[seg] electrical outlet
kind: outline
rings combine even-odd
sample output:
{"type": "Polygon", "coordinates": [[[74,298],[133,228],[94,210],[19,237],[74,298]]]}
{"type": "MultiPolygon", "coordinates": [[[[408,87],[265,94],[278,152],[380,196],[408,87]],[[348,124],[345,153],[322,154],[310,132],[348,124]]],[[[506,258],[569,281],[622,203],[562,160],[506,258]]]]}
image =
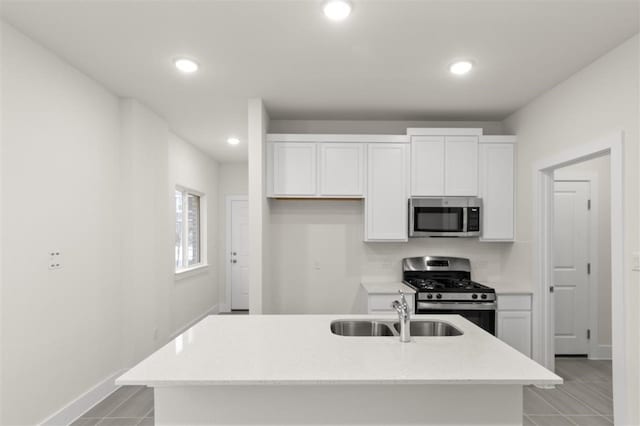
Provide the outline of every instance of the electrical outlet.
{"type": "Polygon", "coordinates": [[[50,250],[49,255],[48,268],[51,270],[58,269],[62,268],[62,257],[60,251],[56,250],[50,250]]]}
{"type": "Polygon", "coordinates": [[[635,271],[640,271],[640,252],[633,252],[632,255],[632,270],[635,271]]]}

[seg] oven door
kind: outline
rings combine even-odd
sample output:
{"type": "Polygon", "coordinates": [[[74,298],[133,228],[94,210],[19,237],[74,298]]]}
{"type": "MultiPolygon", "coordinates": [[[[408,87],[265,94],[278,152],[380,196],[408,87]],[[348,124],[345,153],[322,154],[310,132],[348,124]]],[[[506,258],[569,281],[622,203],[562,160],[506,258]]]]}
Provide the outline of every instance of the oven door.
{"type": "Polygon", "coordinates": [[[416,304],[416,314],[433,314],[440,315],[455,314],[460,315],[495,336],[495,318],[496,302],[476,302],[472,303],[458,302],[428,302],[418,301],[416,304]]]}

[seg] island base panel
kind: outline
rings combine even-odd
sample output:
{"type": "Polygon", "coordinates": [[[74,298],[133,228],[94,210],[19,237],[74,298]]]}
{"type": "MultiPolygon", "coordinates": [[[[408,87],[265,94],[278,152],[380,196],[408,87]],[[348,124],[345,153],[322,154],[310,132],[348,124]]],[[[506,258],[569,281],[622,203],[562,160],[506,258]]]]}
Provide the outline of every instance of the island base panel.
{"type": "Polygon", "coordinates": [[[522,385],[312,385],[205,386],[155,387],[155,424],[159,426],[210,425],[315,425],[339,426],[354,425],[362,426],[425,425],[478,425],[507,426],[522,425],[523,401],[522,385]]]}

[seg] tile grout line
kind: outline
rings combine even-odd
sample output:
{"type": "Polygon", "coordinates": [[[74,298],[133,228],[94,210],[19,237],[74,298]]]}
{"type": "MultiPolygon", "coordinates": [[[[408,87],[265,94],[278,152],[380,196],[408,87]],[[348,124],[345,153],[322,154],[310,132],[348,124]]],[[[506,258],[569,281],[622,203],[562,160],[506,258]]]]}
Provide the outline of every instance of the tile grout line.
{"type": "MultiPolygon", "coordinates": [[[[590,415],[593,415],[600,416],[601,414],[592,409],[589,405],[570,394],[559,389],[559,387],[556,387],[558,390],[573,399],[593,412],[594,413],[590,415]]],[[[546,401],[553,406],[553,408],[560,412],[561,415],[564,416],[569,415],[573,415],[571,414],[565,414],[561,412],[559,408],[554,405],[551,401],[549,401],[541,395],[539,396],[544,399],[546,401]]]]}
{"type": "MultiPolygon", "coordinates": [[[[532,389],[529,391],[552,409],[556,411],[556,413],[550,414],[546,414],[547,415],[552,416],[557,415],[561,415],[560,411],[553,405],[548,401],[532,389]]],[[[535,416],[539,414],[527,413],[523,413],[526,415],[531,416],[535,416]]],[[[544,414],[542,414],[542,415],[546,415],[544,414]]]]}
{"type": "MultiPolygon", "coordinates": [[[[141,391],[145,388],[144,387],[133,393],[131,395],[124,399],[121,403],[116,406],[111,410],[107,412],[105,416],[100,418],[100,421],[95,425],[97,426],[104,420],[108,418],[110,414],[114,412],[121,406],[135,395],[136,395],[141,391]]],[[[122,387],[118,388],[122,390],[122,387]]],[[[84,417],[79,417],[82,418],[84,417]]]]}
{"type": "MultiPolygon", "coordinates": [[[[577,398],[577,397],[566,391],[562,388],[560,386],[559,390],[567,395],[580,402],[588,408],[599,416],[603,416],[608,415],[598,412],[585,402],[577,398]]],[[[594,390],[597,394],[598,392],[594,390]]],[[[590,386],[589,389],[591,389],[590,386]]]]}
{"type": "MultiPolygon", "coordinates": [[[[138,425],[139,425],[146,419],[144,418],[148,418],[149,414],[153,411],[154,411],[155,407],[155,398],[154,400],[154,404],[153,408],[149,409],[146,413],[140,420],[137,424],[138,425]]],[[[155,419],[154,422],[155,424],[155,419]]]]}

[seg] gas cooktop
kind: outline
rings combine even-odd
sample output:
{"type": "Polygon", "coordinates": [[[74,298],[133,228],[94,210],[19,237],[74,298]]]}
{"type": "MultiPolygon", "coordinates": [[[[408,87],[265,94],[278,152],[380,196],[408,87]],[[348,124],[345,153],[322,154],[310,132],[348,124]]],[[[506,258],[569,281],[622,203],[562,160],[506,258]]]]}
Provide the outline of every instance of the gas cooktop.
{"type": "Polygon", "coordinates": [[[406,278],[405,283],[418,291],[458,292],[494,292],[493,289],[468,279],[460,278],[439,278],[435,279],[423,278],[406,278]]]}

